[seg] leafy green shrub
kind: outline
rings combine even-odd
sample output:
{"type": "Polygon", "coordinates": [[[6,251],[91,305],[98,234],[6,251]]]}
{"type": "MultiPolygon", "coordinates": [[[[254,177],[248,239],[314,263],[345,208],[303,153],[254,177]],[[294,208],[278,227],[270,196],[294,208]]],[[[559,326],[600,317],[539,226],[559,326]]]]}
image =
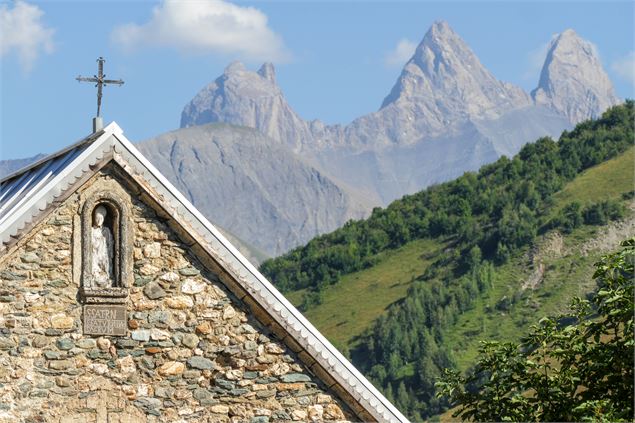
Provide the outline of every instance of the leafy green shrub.
{"type": "Polygon", "coordinates": [[[625,209],[620,202],[608,200],[592,204],[585,208],[583,212],[585,224],[594,225],[605,225],[610,221],[622,218],[625,214],[625,209]]]}

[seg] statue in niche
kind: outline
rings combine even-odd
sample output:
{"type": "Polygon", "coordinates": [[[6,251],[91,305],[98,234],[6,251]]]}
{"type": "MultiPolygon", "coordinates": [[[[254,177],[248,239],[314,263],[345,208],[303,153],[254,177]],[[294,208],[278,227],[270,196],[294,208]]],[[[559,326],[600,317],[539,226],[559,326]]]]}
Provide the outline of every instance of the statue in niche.
{"type": "Polygon", "coordinates": [[[112,232],[108,226],[104,224],[107,214],[107,209],[102,204],[95,208],[93,215],[93,225],[91,229],[91,234],[92,280],[92,289],[99,289],[112,288],[114,284],[114,274],[113,270],[114,260],[114,240],[112,232]]]}

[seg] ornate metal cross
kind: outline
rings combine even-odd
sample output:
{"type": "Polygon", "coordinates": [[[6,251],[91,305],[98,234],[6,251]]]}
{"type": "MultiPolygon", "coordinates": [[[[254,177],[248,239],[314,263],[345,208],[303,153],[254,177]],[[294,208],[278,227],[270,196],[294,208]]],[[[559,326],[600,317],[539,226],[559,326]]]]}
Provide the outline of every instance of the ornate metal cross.
{"type": "Polygon", "coordinates": [[[75,79],[81,82],[95,82],[98,89],[97,92],[97,117],[100,117],[101,102],[102,94],[102,87],[110,84],[123,85],[124,81],[120,79],[118,80],[112,80],[104,79],[106,75],[103,72],[103,65],[105,61],[102,56],[97,59],[98,65],[98,74],[93,76],[92,78],[79,76],[75,79]]]}

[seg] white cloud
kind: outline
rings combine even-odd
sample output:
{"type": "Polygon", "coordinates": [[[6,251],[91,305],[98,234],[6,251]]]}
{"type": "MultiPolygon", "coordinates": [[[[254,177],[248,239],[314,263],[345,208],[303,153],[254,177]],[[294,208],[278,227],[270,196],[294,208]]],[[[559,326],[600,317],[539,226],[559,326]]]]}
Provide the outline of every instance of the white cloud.
{"type": "Polygon", "coordinates": [[[238,6],[222,0],[209,0],[187,1],[165,0],[154,8],[151,19],[143,24],[129,23],[115,28],[111,35],[114,42],[125,50],[130,51],[143,46],[169,47],[189,53],[219,53],[229,55],[250,61],[283,61],[289,59],[289,54],[280,36],[268,27],[267,16],[256,8],[238,6]]]}
{"type": "Polygon", "coordinates": [[[393,50],[388,53],[385,58],[385,64],[390,67],[401,67],[411,58],[415,51],[417,44],[414,42],[404,38],[399,41],[393,50]]]}
{"type": "Polygon", "coordinates": [[[0,5],[0,58],[15,51],[23,69],[29,72],[41,52],[52,53],[54,49],[53,36],[55,31],[45,26],[42,21],[44,13],[39,7],[22,1],[16,1],[11,9],[7,3],[0,5]]]}
{"type": "Polygon", "coordinates": [[[614,61],[611,65],[611,69],[619,76],[624,79],[628,81],[635,87],[635,51],[631,51],[631,52],[621,58],[614,61]]]}

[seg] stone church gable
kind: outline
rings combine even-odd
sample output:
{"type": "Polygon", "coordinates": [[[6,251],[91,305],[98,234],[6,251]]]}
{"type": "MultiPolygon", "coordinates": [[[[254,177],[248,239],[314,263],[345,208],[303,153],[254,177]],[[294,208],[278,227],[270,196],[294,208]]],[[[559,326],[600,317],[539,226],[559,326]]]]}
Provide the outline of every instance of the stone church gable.
{"type": "Polygon", "coordinates": [[[234,293],[240,290],[224,271],[198,248],[186,230],[180,227],[112,161],[99,171],[18,240],[0,259],[0,422],[198,422],[355,421],[372,419],[353,400],[300,348],[276,324],[271,324],[266,312],[246,296],[241,299],[234,293]],[[80,288],[82,283],[82,205],[97,192],[116,193],[128,208],[131,260],[129,272],[123,271],[122,284],[127,290],[125,336],[86,335],[80,288]]]}

